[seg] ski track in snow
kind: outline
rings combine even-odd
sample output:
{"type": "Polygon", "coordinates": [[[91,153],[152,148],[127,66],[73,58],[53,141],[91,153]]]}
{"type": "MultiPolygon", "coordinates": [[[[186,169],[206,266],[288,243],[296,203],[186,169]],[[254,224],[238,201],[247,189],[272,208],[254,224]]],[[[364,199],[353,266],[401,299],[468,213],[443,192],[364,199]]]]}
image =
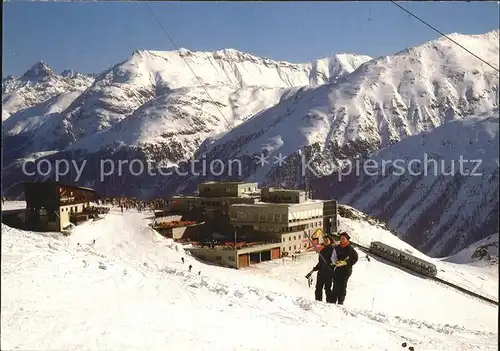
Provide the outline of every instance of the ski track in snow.
{"type": "MultiPolygon", "coordinates": [[[[443,324],[396,315],[392,313],[366,309],[357,291],[349,291],[347,306],[341,307],[313,301],[313,292],[300,278],[317,259],[315,255],[304,255],[296,262],[278,260],[240,271],[204,264],[184,253],[182,247],[158,235],[147,226],[144,213],[126,212],[122,215],[113,211],[106,219],[77,226],[70,237],[58,237],[54,234],[22,232],[2,225],[2,349],[27,349],[44,348],[73,350],[90,349],[152,350],[156,349],[195,350],[301,350],[308,348],[319,350],[345,349],[356,350],[397,350],[404,340],[419,350],[496,350],[496,309],[446,290],[459,304],[461,298],[477,310],[473,318],[481,317],[488,325],[478,323],[479,329],[460,325],[463,321],[452,320],[456,325],[443,324]],[[193,272],[186,271],[189,264],[193,264],[193,272]],[[179,260],[183,256],[187,259],[185,265],[179,260]]],[[[386,294],[381,286],[359,287],[359,280],[369,278],[360,260],[348,288],[362,291],[365,301],[371,292],[383,300],[386,294]]],[[[396,275],[397,269],[372,262],[381,276],[385,276],[384,268],[396,275]]],[[[397,277],[415,281],[419,279],[399,272],[397,277]]],[[[441,304],[445,302],[429,299],[428,304],[441,304]]],[[[426,283],[438,291],[439,286],[426,283]]]]}

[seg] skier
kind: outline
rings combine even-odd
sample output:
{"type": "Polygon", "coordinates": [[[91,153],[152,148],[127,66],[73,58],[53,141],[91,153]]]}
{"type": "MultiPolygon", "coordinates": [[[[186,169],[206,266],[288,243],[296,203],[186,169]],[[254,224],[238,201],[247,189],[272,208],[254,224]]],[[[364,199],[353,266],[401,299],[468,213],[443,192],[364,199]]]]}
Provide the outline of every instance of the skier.
{"type": "Polygon", "coordinates": [[[181,257],[182,264],[183,263],[185,262],[184,257],[181,257]]]}
{"type": "Polygon", "coordinates": [[[189,265],[188,270],[189,268],[189,272],[191,272],[192,266],[193,265],[189,265]]]}
{"type": "Polygon", "coordinates": [[[336,303],[340,305],[343,305],[346,295],[347,283],[352,273],[352,267],[358,260],[358,254],[349,242],[350,236],[345,232],[340,233],[340,243],[334,247],[330,258],[332,263],[331,264],[334,269],[333,274],[333,284],[332,303],[336,303]]]}
{"type": "Polygon", "coordinates": [[[333,251],[333,247],[331,243],[332,239],[328,236],[323,236],[323,246],[320,250],[319,255],[319,260],[317,264],[313,269],[313,271],[317,271],[317,274],[315,290],[315,299],[318,301],[322,301],[322,293],[324,288],[327,302],[332,302],[332,278],[333,268],[331,265],[331,256],[333,251]]]}

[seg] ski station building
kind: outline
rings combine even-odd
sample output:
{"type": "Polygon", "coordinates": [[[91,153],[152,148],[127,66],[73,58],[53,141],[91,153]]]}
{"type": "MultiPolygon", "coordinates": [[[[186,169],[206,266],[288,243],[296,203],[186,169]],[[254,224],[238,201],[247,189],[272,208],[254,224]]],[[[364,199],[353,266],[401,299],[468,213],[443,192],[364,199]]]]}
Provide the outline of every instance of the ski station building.
{"type": "Polygon", "coordinates": [[[311,241],[320,242],[323,233],[336,233],[337,229],[336,215],[337,211],[336,202],[310,199],[306,191],[300,190],[267,188],[259,189],[256,183],[228,182],[206,182],[199,185],[198,194],[190,196],[175,196],[170,201],[170,211],[187,217],[193,212],[206,219],[205,233],[215,233],[207,239],[193,238],[191,253],[199,258],[229,267],[240,268],[264,261],[278,259],[284,256],[308,250],[311,246],[311,241]]]}

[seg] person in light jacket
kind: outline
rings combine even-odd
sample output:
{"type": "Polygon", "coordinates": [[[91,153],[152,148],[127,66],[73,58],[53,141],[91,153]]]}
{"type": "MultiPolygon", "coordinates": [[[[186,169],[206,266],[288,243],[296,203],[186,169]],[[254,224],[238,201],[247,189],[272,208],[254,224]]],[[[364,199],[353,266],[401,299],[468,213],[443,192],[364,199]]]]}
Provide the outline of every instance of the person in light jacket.
{"type": "Polygon", "coordinates": [[[333,248],[332,244],[332,240],[327,236],[323,236],[323,244],[320,250],[319,255],[319,260],[317,264],[313,269],[313,271],[318,271],[317,276],[315,290],[315,299],[322,302],[323,288],[325,291],[326,302],[332,302],[332,275],[335,268],[330,265],[332,264],[331,259],[333,248]]]}

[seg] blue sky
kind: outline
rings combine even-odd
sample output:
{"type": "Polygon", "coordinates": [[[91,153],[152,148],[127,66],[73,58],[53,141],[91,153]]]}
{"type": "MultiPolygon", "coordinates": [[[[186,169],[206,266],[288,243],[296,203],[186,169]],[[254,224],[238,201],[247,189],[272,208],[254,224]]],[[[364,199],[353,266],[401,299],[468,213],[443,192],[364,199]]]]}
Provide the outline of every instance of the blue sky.
{"type": "MultiPolygon", "coordinates": [[[[233,2],[167,2],[149,4],[178,46],[193,50],[215,50],[223,48],[232,48],[265,57],[294,62],[305,62],[339,53],[348,52],[378,56],[390,54],[435,38],[439,35],[389,2],[277,2],[273,3],[233,2]]],[[[135,49],[173,50],[173,47],[143,3],[93,2],[66,3],[38,2],[3,2],[3,75],[20,75],[38,61],[43,60],[59,72],[69,67],[85,73],[99,72],[129,57],[135,49]]],[[[403,2],[402,5],[445,33],[481,34],[499,28],[498,3],[494,2],[403,2]]]]}

